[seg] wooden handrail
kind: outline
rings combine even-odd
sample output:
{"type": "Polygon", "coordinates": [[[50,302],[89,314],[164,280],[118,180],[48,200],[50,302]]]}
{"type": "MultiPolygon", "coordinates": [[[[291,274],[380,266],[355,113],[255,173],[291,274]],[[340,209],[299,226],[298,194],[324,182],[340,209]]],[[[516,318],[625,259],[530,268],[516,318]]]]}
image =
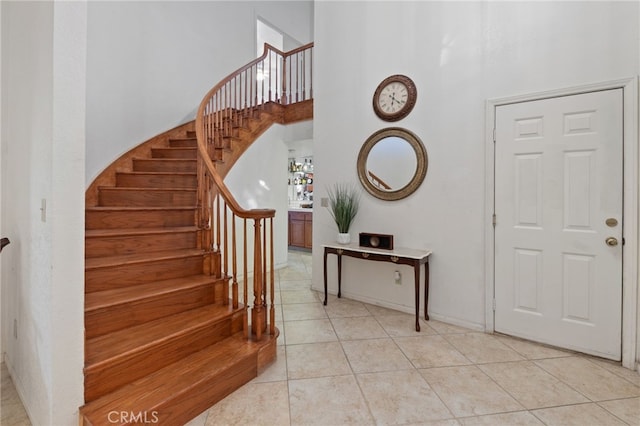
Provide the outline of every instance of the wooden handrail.
{"type": "Polygon", "coordinates": [[[209,157],[206,148],[199,143],[198,142],[199,160],[203,161],[205,170],[209,173],[209,177],[213,180],[220,194],[231,209],[238,217],[249,219],[255,219],[268,217],[272,218],[275,217],[275,210],[271,209],[254,209],[246,210],[239,205],[219,175],[215,170],[213,163],[209,157]]]}
{"type": "MultiPolygon", "coordinates": [[[[201,117],[206,106],[206,101],[209,99],[227,83],[231,81],[233,78],[259,64],[265,60],[270,52],[272,52],[284,57],[292,56],[302,52],[310,50],[314,47],[314,43],[311,43],[304,45],[285,53],[265,42],[264,47],[264,51],[262,55],[228,75],[224,78],[205,95],[200,105],[196,116],[197,118],[201,117]]],[[[312,93],[310,97],[312,97],[312,93]]]]}
{"type": "MultiPolygon", "coordinates": [[[[274,301],[275,279],[274,266],[273,225],[274,209],[245,209],[239,205],[216,169],[215,162],[222,159],[237,128],[246,124],[250,118],[255,117],[265,110],[267,104],[273,103],[285,106],[312,99],[312,53],[313,43],[306,45],[285,53],[265,43],[265,49],[263,55],[230,74],[210,90],[203,99],[198,109],[195,123],[198,151],[198,221],[203,232],[201,245],[207,254],[209,261],[205,263],[205,272],[231,281],[231,302],[234,309],[239,307],[238,272],[238,262],[243,261],[243,300],[245,337],[260,339],[265,331],[272,335],[276,334],[274,301]],[[249,335],[248,290],[247,282],[250,271],[253,275],[253,292],[254,298],[251,310],[251,335],[249,335]],[[253,239],[247,239],[248,225],[246,220],[253,220],[253,239]],[[248,270],[249,250],[253,250],[252,271],[248,270]],[[242,238],[237,236],[236,221],[241,222],[242,238]]],[[[225,293],[225,303],[229,302],[228,287],[225,293]]]]}
{"type": "MultiPolygon", "coordinates": [[[[207,144],[215,142],[215,135],[208,135],[206,130],[207,118],[221,112],[231,115],[230,106],[226,101],[223,108],[207,110],[211,105],[211,100],[232,81],[247,71],[251,71],[260,64],[264,65],[266,59],[273,53],[278,55],[284,59],[306,52],[312,52],[313,42],[285,53],[265,42],[263,55],[240,68],[227,76],[210,90],[205,96],[200,104],[196,116],[196,134],[198,142],[198,149],[200,157],[204,160],[204,166],[211,175],[222,196],[236,214],[241,217],[253,218],[268,214],[275,215],[275,212],[269,214],[267,210],[244,210],[237,202],[220,177],[215,171],[215,167],[211,159],[207,144]]],[[[309,97],[296,98],[297,103],[312,98],[313,94],[311,61],[309,65],[309,97]]],[[[285,73],[282,77],[281,87],[285,89],[287,77],[285,73]]],[[[245,97],[241,101],[249,101],[248,94],[244,92],[245,97]]],[[[264,101],[260,104],[256,103],[254,106],[264,105],[264,101]]],[[[245,109],[251,106],[246,104],[242,107],[245,109]]],[[[245,89],[249,84],[245,79],[245,89]]],[[[284,67],[286,72],[286,61],[284,67]]],[[[291,79],[291,72],[288,77],[291,79]]],[[[295,102],[285,102],[287,104],[295,102]]],[[[214,123],[218,123],[217,119],[214,123]]]]}
{"type": "Polygon", "coordinates": [[[368,169],[368,173],[372,180],[374,185],[381,187],[386,190],[391,190],[392,188],[385,182],[375,174],[369,170],[368,169]]]}

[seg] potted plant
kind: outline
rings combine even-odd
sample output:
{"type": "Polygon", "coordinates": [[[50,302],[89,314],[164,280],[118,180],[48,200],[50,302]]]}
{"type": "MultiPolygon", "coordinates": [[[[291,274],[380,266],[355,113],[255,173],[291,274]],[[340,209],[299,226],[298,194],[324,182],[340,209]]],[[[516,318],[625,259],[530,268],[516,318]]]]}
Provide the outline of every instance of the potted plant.
{"type": "Polygon", "coordinates": [[[360,199],[360,193],[352,184],[340,183],[336,183],[333,187],[328,189],[329,205],[329,211],[338,228],[338,236],[337,241],[342,244],[346,244],[350,243],[350,238],[349,229],[354,219],[358,212],[360,199]]]}

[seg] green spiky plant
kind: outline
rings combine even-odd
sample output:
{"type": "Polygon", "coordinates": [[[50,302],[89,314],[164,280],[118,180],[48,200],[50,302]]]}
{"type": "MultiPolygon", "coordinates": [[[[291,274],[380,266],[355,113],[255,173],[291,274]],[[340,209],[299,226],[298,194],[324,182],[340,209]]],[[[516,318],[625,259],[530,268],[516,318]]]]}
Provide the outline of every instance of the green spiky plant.
{"type": "Polygon", "coordinates": [[[337,226],[339,233],[348,233],[351,225],[358,212],[360,199],[360,192],[352,184],[342,183],[336,183],[333,187],[328,189],[329,205],[329,211],[337,226]]]}

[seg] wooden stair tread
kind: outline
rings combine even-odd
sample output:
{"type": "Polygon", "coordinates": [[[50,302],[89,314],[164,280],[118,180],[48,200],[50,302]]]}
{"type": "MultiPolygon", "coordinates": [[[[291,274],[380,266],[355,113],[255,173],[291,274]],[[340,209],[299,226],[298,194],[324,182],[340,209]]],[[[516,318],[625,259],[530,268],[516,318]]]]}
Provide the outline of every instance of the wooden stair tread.
{"type": "Polygon", "coordinates": [[[171,146],[167,147],[155,147],[151,149],[151,158],[155,159],[159,158],[182,159],[193,159],[197,158],[197,146],[182,146],[180,147],[171,146]]]}
{"type": "Polygon", "coordinates": [[[150,171],[132,171],[128,172],[116,172],[120,174],[139,175],[145,175],[162,176],[173,175],[186,176],[190,176],[197,175],[197,172],[171,171],[162,171],[158,172],[150,171]]]}
{"type": "Polygon", "coordinates": [[[169,342],[174,336],[183,334],[193,329],[205,327],[230,316],[234,311],[231,305],[214,304],[161,318],[136,326],[124,329],[91,339],[87,339],[85,351],[85,369],[99,367],[101,363],[110,362],[116,357],[126,357],[132,352],[142,351],[151,345],[161,342],[169,342]]]}
{"type": "Polygon", "coordinates": [[[197,142],[197,138],[196,136],[190,137],[186,136],[188,137],[173,137],[168,140],[171,141],[192,141],[197,142]]]}
{"type": "Polygon", "coordinates": [[[135,301],[192,288],[217,281],[222,279],[207,275],[196,275],[160,281],[121,288],[106,290],[85,294],[85,313],[101,309],[107,308],[114,305],[135,301]]]}
{"type": "Polygon", "coordinates": [[[172,191],[195,192],[197,188],[173,187],[152,188],[146,187],[126,187],[106,186],[102,186],[98,188],[101,190],[132,191],[144,191],[149,192],[172,191]]]}
{"type": "Polygon", "coordinates": [[[161,407],[165,402],[181,397],[200,385],[209,382],[222,375],[233,366],[249,358],[258,357],[258,352],[278,336],[269,336],[262,342],[247,341],[242,332],[238,332],[213,345],[207,347],[159,370],[143,378],[137,380],[115,391],[85,405],[80,410],[81,414],[89,418],[104,419],[110,410],[115,410],[125,412],[150,412],[161,407]]]}
{"type": "Polygon", "coordinates": [[[173,227],[151,228],[113,228],[97,229],[85,230],[85,238],[97,238],[106,237],[125,236],[147,235],[158,234],[180,233],[189,232],[194,232],[199,230],[199,228],[195,226],[185,226],[181,227],[173,227]]]}
{"type": "Polygon", "coordinates": [[[86,211],[109,212],[114,211],[112,212],[123,211],[125,212],[130,211],[154,211],[177,210],[183,211],[186,210],[194,210],[197,208],[194,206],[169,206],[165,207],[161,206],[92,206],[86,208],[86,211]]]}
{"type": "Polygon", "coordinates": [[[174,147],[168,146],[170,147],[161,147],[151,148],[154,150],[158,150],[173,151],[171,150],[180,151],[186,150],[191,151],[196,151],[197,149],[197,147],[174,147]]]}
{"type": "MultiPolygon", "coordinates": [[[[81,424],[105,424],[109,412],[160,412],[162,424],[178,426],[255,377],[259,368],[275,358],[278,330],[275,335],[265,334],[259,343],[246,338],[244,305],[234,309],[229,300],[229,277],[217,277],[208,273],[220,274],[220,260],[198,247],[201,228],[197,226],[197,153],[199,149],[195,130],[174,133],[169,137],[149,145],[150,149],[137,151],[127,158],[131,165],[113,168],[114,179],[96,181],[97,194],[86,209],[87,222],[85,236],[88,257],[85,261],[85,321],[88,325],[85,338],[85,397],[88,402],[80,408],[81,424]]],[[[212,146],[211,154],[223,179],[238,156],[271,124],[284,122],[284,106],[268,103],[261,107],[242,111],[240,121],[215,132],[217,146],[212,146]]]]}
{"type": "Polygon", "coordinates": [[[166,163],[175,162],[197,162],[197,159],[191,158],[161,158],[163,157],[158,158],[150,157],[147,158],[141,157],[137,158],[133,158],[132,160],[134,161],[153,162],[168,162],[166,163]]]}
{"type": "Polygon", "coordinates": [[[141,253],[103,257],[89,258],[85,259],[85,271],[87,270],[101,268],[138,263],[142,263],[152,261],[166,260],[173,259],[204,255],[203,249],[182,249],[180,250],[170,250],[145,253],[141,253]]]}

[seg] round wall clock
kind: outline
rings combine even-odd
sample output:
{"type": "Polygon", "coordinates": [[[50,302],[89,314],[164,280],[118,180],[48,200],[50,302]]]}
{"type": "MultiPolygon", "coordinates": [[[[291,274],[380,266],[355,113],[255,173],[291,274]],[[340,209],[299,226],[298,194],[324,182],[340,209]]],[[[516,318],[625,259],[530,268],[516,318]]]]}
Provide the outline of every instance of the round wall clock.
{"type": "Polygon", "coordinates": [[[402,75],[393,75],[383,80],[378,86],[373,97],[373,108],[377,116],[383,120],[391,122],[400,120],[409,114],[415,104],[417,96],[417,90],[415,84],[409,77],[402,75]]]}

